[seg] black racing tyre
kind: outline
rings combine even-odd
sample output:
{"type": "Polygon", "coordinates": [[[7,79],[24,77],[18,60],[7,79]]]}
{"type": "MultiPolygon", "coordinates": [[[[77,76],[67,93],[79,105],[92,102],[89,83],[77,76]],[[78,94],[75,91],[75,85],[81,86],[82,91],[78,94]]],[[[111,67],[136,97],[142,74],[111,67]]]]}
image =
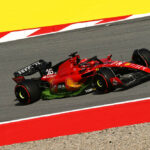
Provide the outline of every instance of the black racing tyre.
{"type": "Polygon", "coordinates": [[[132,57],[132,61],[137,64],[142,65],[148,67],[150,67],[150,50],[149,50],[145,48],[141,48],[143,49],[138,49],[134,50],[132,57]]]}
{"type": "Polygon", "coordinates": [[[41,95],[41,91],[38,84],[38,81],[34,80],[26,80],[16,85],[15,89],[15,93],[16,97],[22,105],[23,104],[27,104],[31,103],[40,99],[41,95]]]}
{"type": "Polygon", "coordinates": [[[103,67],[105,68],[101,68],[94,77],[93,81],[93,85],[96,89],[96,91],[104,93],[110,92],[110,91],[114,90],[114,88],[111,83],[110,78],[115,77],[115,75],[113,71],[112,72],[111,68],[107,68],[103,67]]]}

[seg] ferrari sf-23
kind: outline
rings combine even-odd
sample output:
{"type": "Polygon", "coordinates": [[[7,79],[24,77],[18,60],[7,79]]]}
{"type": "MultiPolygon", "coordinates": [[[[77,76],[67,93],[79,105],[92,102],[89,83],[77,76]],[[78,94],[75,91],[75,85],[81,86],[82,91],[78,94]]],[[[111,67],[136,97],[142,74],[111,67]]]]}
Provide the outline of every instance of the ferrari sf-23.
{"type": "Polygon", "coordinates": [[[75,52],[69,55],[69,58],[53,66],[51,62],[47,62],[43,60],[39,60],[13,73],[15,74],[13,79],[16,83],[15,90],[15,94],[18,101],[23,104],[27,104],[32,103],[40,99],[51,99],[67,97],[71,96],[75,96],[92,92],[103,93],[107,93],[121,88],[122,89],[138,84],[136,83],[144,82],[144,80],[150,78],[150,50],[143,48],[137,49],[133,52],[131,61],[115,61],[111,59],[112,55],[109,55],[105,58],[99,59],[95,56],[91,58],[87,58],[81,59],[79,55],[75,52]],[[40,77],[32,77],[30,76],[38,72],[40,77]]]}

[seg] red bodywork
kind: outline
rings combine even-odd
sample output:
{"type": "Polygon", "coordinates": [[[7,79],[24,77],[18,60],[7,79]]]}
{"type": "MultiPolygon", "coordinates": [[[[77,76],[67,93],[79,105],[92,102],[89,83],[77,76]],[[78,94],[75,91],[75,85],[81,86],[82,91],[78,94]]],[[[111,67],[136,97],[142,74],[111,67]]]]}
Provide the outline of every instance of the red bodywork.
{"type": "MultiPolygon", "coordinates": [[[[110,55],[106,58],[100,59],[100,63],[98,60],[92,60],[86,63],[85,62],[89,59],[81,59],[79,63],[77,63],[77,59],[79,59],[79,55],[77,55],[67,60],[60,65],[57,72],[55,73],[51,73],[41,78],[42,81],[47,81],[49,82],[51,87],[50,87],[53,91],[57,92],[58,85],[60,84],[64,84],[68,91],[71,91],[76,90],[84,83],[89,79],[87,78],[94,76],[101,67],[123,67],[130,68],[143,71],[149,73],[150,73],[150,69],[147,67],[146,67],[128,62],[117,61],[113,61],[111,58],[111,55],[110,55]],[[86,77],[83,76],[86,75],[86,77]]],[[[114,77],[110,79],[110,80],[113,86],[114,82],[114,81],[121,85],[122,84],[123,84],[119,78],[118,77],[114,77]]],[[[116,86],[116,83],[115,84],[116,86]]]]}

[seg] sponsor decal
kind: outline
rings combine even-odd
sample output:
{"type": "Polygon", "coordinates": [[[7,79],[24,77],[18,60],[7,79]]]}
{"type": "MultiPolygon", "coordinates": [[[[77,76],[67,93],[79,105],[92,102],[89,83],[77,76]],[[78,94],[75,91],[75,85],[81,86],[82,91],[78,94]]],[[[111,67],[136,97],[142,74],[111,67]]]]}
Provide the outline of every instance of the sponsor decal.
{"type": "Polygon", "coordinates": [[[126,63],[123,65],[128,66],[132,63],[126,63]]]}
{"type": "Polygon", "coordinates": [[[52,68],[48,69],[46,69],[47,75],[51,75],[55,73],[53,72],[52,68]]]}

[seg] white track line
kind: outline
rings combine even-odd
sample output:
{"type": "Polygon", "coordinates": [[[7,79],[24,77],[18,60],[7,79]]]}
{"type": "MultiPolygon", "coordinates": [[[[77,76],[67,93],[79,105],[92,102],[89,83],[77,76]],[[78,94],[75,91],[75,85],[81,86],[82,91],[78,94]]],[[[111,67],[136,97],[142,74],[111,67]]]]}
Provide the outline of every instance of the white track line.
{"type": "Polygon", "coordinates": [[[76,23],[69,26],[65,28],[58,32],[62,32],[71,30],[83,28],[90,27],[96,25],[96,23],[100,22],[102,20],[100,20],[96,21],[86,22],[80,23],[76,23]]]}
{"type": "Polygon", "coordinates": [[[128,100],[123,102],[119,102],[110,104],[106,104],[102,105],[94,106],[84,108],[71,110],[67,111],[60,112],[49,114],[42,115],[36,116],[25,118],[14,120],[7,121],[3,122],[0,122],[0,125],[10,123],[18,122],[27,120],[36,119],[40,118],[53,116],[56,115],[60,115],[62,114],[74,112],[86,110],[98,108],[107,107],[116,105],[120,105],[124,104],[137,102],[146,100],[150,100],[150,97],[147,97],[145,98],[136,99],[132,100],[128,100]]]}
{"type": "Polygon", "coordinates": [[[128,20],[140,18],[146,17],[150,16],[150,13],[146,13],[148,14],[143,14],[133,15],[123,20],[128,20]]]}
{"type": "Polygon", "coordinates": [[[4,36],[0,38],[0,43],[7,42],[15,40],[30,38],[35,37],[46,35],[60,33],[58,32],[63,32],[77,29],[89,27],[96,26],[104,25],[105,24],[109,24],[117,22],[121,22],[129,20],[131,20],[139,18],[146,17],[150,16],[150,13],[145,13],[147,14],[143,14],[131,15],[131,16],[124,19],[116,20],[117,21],[112,21],[104,23],[102,23],[96,24],[99,22],[104,20],[106,19],[102,19],[94,21],[90,21],[78,23],[73,23],[67,27],[65,27],[65,28],[58,31],[56,31],[48,33],[44,34],[46,33],[41,34],[28,37],[30,36],[28,35],[30,35],[41,29],[42,28],[30,29],[23,30],[17,31],[13,31],[4,36]]]}
{"type": "Polygon", "coordinates": [[[0,43],[4,42],[8,42],[9,41],[23,39],[28,37],[28,35],[30,35],[40,29],[37,29],[39,28],[35,29],[25,30],[18,31],[14,31],[9,33],[5,36],[1,38],[0,39],[0,43]]]}

